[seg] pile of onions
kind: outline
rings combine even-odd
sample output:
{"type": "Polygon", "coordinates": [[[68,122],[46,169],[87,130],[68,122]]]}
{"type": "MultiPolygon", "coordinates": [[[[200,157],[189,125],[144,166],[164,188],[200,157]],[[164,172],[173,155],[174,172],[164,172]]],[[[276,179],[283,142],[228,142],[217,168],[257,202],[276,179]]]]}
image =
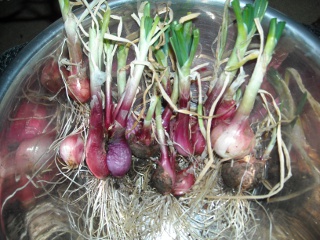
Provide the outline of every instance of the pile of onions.
{"type": "MultiPolygon", "coordinates": [[[[259,184],[264,175],[264,168],[270,152],[276,144],[276,133],[278,122],[268,129],[272,136],[266,154],[260,154],[261,146],[257,131],[253,126],[255,118],[253,111],[275,49],[286,23],[274,19],[270,21],[269,31],[266,39],[260,24],[264,16],[268,2],[264,0],[258,0],[241,9],[239,0],[231,1],[237,24],[237,37],[230,55],[226,60],[222,58],[226,53],[226,37],[228,33],[228,0],[225,9],[223,25],[218,35],[219,47],[216,58],[219,74],[212,75],[209,87],[203,88],[201,69],[211,63],[196,66],[196,61],[199,54],[199,42],[202,34],[196,26],[197,13],[189,13],[180,19],[175,19],[170,8],[163,8],[152,17],[150,3],[146,2],[141,3],[137,14],[131,14],[139,29],[135,38],[123,36],[121,17],[113,15],[106,1],[83,1],[85,9],[80,16],[75,16],[72,11],[73,3],[68,0],[59,0],[65,28],[66,40],[68,50],[63,61],[57,57],[50,58],[41,69],[40,80],[46,94],[59,101],[65,101],[71,110],[81,114],[82,124],[78,124],[75,116],[67,126],[60,126],[60,129],[53,128],[45,104],[28,101],[19,102],[13,121],[6,135],[7,144],[1,151],[1,156],[12,156],[18,168],[11,169],[13,165],[8,163],[8,169],[1,172],[1,181],[11,181],[9,175],[19,170],[22,175],[49,167],[53,159],[62,172],[66,168],[68,173],[78,173],[85,169],[91,177],[105,183],[110,179],[120,180],[137,172],[133,166],[142,162],[142,166],[152,163],[152,171],[148,171],[149,184],[154,191],[164,195],[172,195],[176,197],[192,194],[193,187],[200,182],[214,164],[222,169],[221,174],[225,186],[243,191],[251,190],[259,184]],[[248,79],[244,71],[247,61],[255,62],[254,69],[248,79]],[[249,49],[252,40],[257,38],[260,42],[258,49],[249,49]],[[88,17],[92,19],[89,29],[82,26],[82,21],[88,17]],[[196,87],[199,97],[197,101],[190,96],[196,87]],[[247,170],[249,165],[251,172],[247,170]]],[[[29,185],[15,195],[22,203],[28,201],[29,185]]],[[[1,200],[9,196],[8,189],[4,189],[2,183],[1,200]]],[[[260,118],[262,122],[269,116],[265,110],[265,115],[260,118]]],[[[23,176],[19,187],[25,184],[26,180],[23,176]]],[[[268,197],[279,190],[272,190],[268,197]]]]}

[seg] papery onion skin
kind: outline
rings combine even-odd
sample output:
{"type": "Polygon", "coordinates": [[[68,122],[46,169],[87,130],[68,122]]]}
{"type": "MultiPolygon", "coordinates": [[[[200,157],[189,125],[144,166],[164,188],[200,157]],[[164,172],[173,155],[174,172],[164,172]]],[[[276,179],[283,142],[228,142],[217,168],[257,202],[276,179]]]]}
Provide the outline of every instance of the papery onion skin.
{"type": "Polygon", "coordinates": [[[142,122],[137,123],[135,119],[130,115],[127,121],[126,134],[126,138],[128,142],[133,155],[136,157],[143,159],[148,159],[146,158],[154,157],[158,155],[160,150],[159,145],[155,139],[152,132],[151,125],[150,128],[144,128],[142,122]]]}
{"type": "Polygon", "coordinates": [[[255,146],[255,142],[256,142],[254,133],[251,128],[247,118],[239,120],[235,117],[230,123],[230,124],[222,122],[211,131],[211,140],[212,146],[214,150],[219,156],[223,158],[238,159],[246,156],[253,152],[255,146]]]}
{"type": "Polygon", "coordinates": [[[155,171],[152,176],[151,181],[152,185],[157,191],[163,195],[166,195],[172,193],[173,188],[175,185],[176,180],[175,161],[175,155],[169,155],[168,151],[167,146],[162,146],[162,152],[160,156],[160,162],[159,162],[155,171]]]}
{"type": "Polygon", "coordinates": [[[155,143],[148,146],[144,144],[145,143],[139,141],[135,141],[135,139],[130,139],[132,138],[128,139],[129,145],[133,155],[138,158],[144,159],[148,159],[148,158],[157,156],[159,153],[159,148],[158,144],[155,143]]]}
{"type": "Polygon", "coordinates": [[[169,194],[172,192],[173,184],[174,184],[173,180],[168,172],[164,170],[164,169],[160,164],[156,169],[152,176],[152,185],[160,194],[165,195],[169,194]]]}
{"type": "Polygon", "coordinates": [[[70,169],[77,168],[80,164],[83,158],[84,154],[84,142],[81,136],[81,134],[76,134],[68,136],[61,142],[60,146],[59,151],[60,156],[70,169]]]}
{"type": "Polygon", "coordinates": [[[224,184],[228,187],[236,190],[247,191],[251,190],[256,187],[261,181],[264,178],[266,161],[261,160],[257,160],[254,156],[250,155],[244,156],[244,158],[232,161],[227,162],[222,164],[221,174],[224,184]]]}
{"type": "Polygon", "coordinates": [[[217,116],[216,118],[213,118],[212,127],[216,126],[217,125],[221,122],[230,123],[231,119],[232,120],[236,113],[236,102],[233,100],[228,101],[224,100],[219,104],[215,113],[217,116]]]}

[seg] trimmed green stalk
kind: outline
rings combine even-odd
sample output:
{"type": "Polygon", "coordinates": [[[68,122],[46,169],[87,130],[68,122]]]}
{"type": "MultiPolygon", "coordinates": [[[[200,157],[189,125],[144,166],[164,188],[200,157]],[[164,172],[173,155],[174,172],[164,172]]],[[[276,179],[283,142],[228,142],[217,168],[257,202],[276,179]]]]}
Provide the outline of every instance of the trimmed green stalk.
{"type": "Polygon", "coordinates": [[[180,108],[187,108],[187,102],[189,101],[190,93],[190,72],[191,66],[193,62],[199,42],[200,34],[198,29],[193,29],[191,20],[183,24],[179,24],[176,22],[172,22],[172,35],[170,38],[170,43],[173,48],[175,55],[177,59],[177,64],[179,87],[179,100],[180,108]]]}
{"type": "MultiPolygon", "coordinates": [[[[277,22],[276,18],[270,21],[269,33],[264,49],[263,46],[263,40],[260,47],[260,54],[257,60],[257,62],[242,99],[240,105],[230,123],[221,123],[214,128],[211,133],[211,140],[214,151],[222,158],[233,158],[238,159],[250,154],[253,152],[255,145],[255,135],[250,126],[249,120],[249,116],[253,108],[255,101],[257,95],[265,75],[267,66],[271,60],[274,49],[281,35],[285,25],[285,22],[277,22]]],[[[258,19],[255,19],[256,23],[259,28],[261,27],[258,19]]],[[[262,33],[262,29],[260,29],[259,33],[262,33]]],[[[263,39],[263,33],[260,37],[263,39]]]]}
{"type": "MultiPolygon", "coordinates": [[[[206,114],[208,114],[210,110],[211,106],[222,89],[225,81],[229,81],[228,82],[227,86],[230,86],[239,68],[239,62],[243,62],[243,60],[247,51],[248,47],[252,40],[252,38],[256,32],[256,27],[254,23],[254,19],[257,18],[260,22],[263,18],[268,4],[268,0],[256,0],[253,5],[248,3],[243,9],[241,9],[239,0],[232,1],[232,5],[235,15],[237,23],[237,32],[238,30],[236,41],[232,52],[225,67],[225,69],[219,77],[214,89],[210,91],[207,99],[204,104],[206,114]]],[[[228,91],[227,89],[227,93],[223,96],[225,100],[232,100],[233,98],[234,91],[228,91]]],[[[254,55],[249,57],[251,58],[258,57],[254,55]]],[[[224,38],[224,35],[220,36],[224,38]]]]}
{"type": "MultiPolygon", "coordinates": [[[[173,112],[173,110],[169,104],[168,104],[164,110],[162,114],[163,122],[163,126],[168,133],[170,129],[170,122],[173,112]]],[[[178,75],[176,72],[174,75],[173,85],[171,94],[170,99],[173,104],[176,104],[178,100],[179,96],[179,82],[178,75]]]]}
{"type": "MultiPolygon", "coordinates": [[[[190,93],[191,79],[190,81],[191,66],[193,62],[199,42],[200,34],[198,29],[193,29],[192,25],[192,21],[188,21],[182,24],[182,23],[173,22],[171,28],[171,33],[170,42],[176,57],[177,61],[178,78],[179,98],[178,102],[180,109],[189,110],[190,93]]],[[[190,140],[190,132],[189,128],[190,122],[190,115],[180,113],[177,115],[177,119],[174,125],[174,130],[173,137],[174,145],[176,149],[181,155],[186,156],[194,153],[194,148],[190,140]]]]}
{"type": "MultiPolygon", "coordinates": [[[[261,22],[263,18],[268,5],[268,0],[256,0],[253,5],[251,4],[247,4],[242,11],[241,9],[239,0],[235,0],[231,2],[236,17],[238,34],[237,33],[237,38],[233,50],[225,68],[227,70],[238,63],[244,56],[247,51],[248,47],[251,42],[252,38],[256,32],[257,29],[254,23],[254,19],[259,19],[261,22]]],[[[236,69],[231,72],[231,77],[230,82],[232,81],[235,75],[236,69]]]]}
{"type": "Polygon", "coordinates": [[[143,126],[146,130],[147,129],[151,130],[151,125],[152,121],[155,111],[157,104],[159,100],[159,97],[155,95],[153,95],[150,100],[150,105],[147,112],[146,117],[145,116],[143,126]]]}
{"type": "Polygon", "coordinates": [[[221,27],[219,33],[219,39],[217,49],[218,49],[217,56],[219,62],[221,61],[226,47],[228,33],[229,21],[228,23],[229,17],[229,8],[230,0],[226,0],[224,7],[224,8],[221,27]]]}
{"type": "Polygon", "coordinates": [[[105,72],[106,76],[105,81],[105,127],[108,132],[109,128],[113,125],[113,114],[114,106],[112,98],[112,91],[111,87],[112,83],[112,72],[113,58],[115,54],[116,48],[117,50],[117,45],[114,41],[110,40],[104,40],[105,63],[105,72]]]}
{"type": "Polygon", "coordinates": [[[79,36],[77,30],[77,20],[75,16],[72,12],[72,8],[70,4],[69,0],[59,0],[59,3],[64,22],[64,25],[67,38],[67,43],[69,55],[70,67],[70,75],[67,80],[68,88],[68,94],[75,100],[83,103],[89,101],[90,97],[89,81],[84,64],[82,49],[82,44],[79,36]]]}
{"type": "MultiPolygon", "coordinates": [[[[258,55],[253,53],[246,57],[244,57],[255,33],[257,29],[254,23],[254,19],[259,19],[261,22],[263,18],[268,5],[268,0],[256,0],[253,5],[247,4],[241,12],[239,0],[233,0],[232,4],[236,17],[238,29],[238,33],[235,45],[225,68],[225,70],[229,72],[230,75],[229,84],[230,85],[234,78],[240,66],[242,66],[245,62],[254,59],[258,57],[258,55]],[[238,65],[241,63],[242,65],[238,65]]],[[[229,100],[233,99],[233,96],[235,92],[233,89],[228,89],[223,99],[229,100]]]]}
{"type": "Polygon", "coordinates": [[[126,70],[125,68],[127,64],[128,53],[129,51],[129,47],[126,46],[128,45],[120,45],[118,48],[117,57],[117,61],[118,65],[117,70],[117,82],[118,94],[118,98],[120,98],[125,90],[127,74],[126,76],[126,70]]]}
{"type": "Polygon", "coordinates": [[[115,111],[115,119],[116,123],[125,128],[126,124],[127,118],[135,98],[145,66],[145,63],[147,60],[149,49],[159,37],[168,27],[167,26],[160,30],[158,30],[158,24],[160,21],[159,15],[154,18],[150,17],[150,3],[144,3],[144,14],[141,19],[140,24],[140,32],[139,51],[136,57],[136,62],[132,75],[128,79],[125,91],[124,91],[115,111]]]}
{"type": "Polygon", "coordinates": [[[63,20],[66,21],[70,12],[70,8],[71,9],[69,0],[59,0],[59,4],[63,20]]]}
{"type": "Polygon", "coordinates": [[[159,143],[160,149],[160,160],[154,173],[152,176],[152,183],[155,188],[162,194],[166,195],[171,193],[176,181],[175,161],[175,157],[170,153],[166,138],[165,130],[163,126],[162,119],[161,101],[158,101],[155,111],[156,115],[155,119],[156,121],[156,129],[157,139],[159,143]]]}
{"type": "Polygon", "coordinates": [[[164,32],[164,36],[165,42],[160,48],[158,45],[160,43],[156,42],[154,45],[153,52],[157,62],[163,70],[161,76],[161,82],[165,90],[170,97],[172,91],[171,87],[170,78],[170,67],[168,63],[169,53],[169,38],[170,28],[169,28],[164,32]]]}
{"type": "MultiPolygon", "coordinates": [[[[165,91],[170,97],[173,104],[177,104],[176,103],[178,99],[178,83],[177,74],[175,74],[173,86],[171,85],[170,76],[170,67],[168,62],[169,56],[169,34],[171,29],[169,27],[164,33],[165,43],[160,47],[158,47],[159,42],[156,42],[153,50],[155,58],[156,58],[157,62],[163,70],[161,76],[161,84],[163,87],[165,91]]],[[[173,111],[170,105],[168,103],[162,113],[163,122],[163,126],[166,131],[169,132],[170,121],[172,114],[173,111]]]]}
{"type": "Polygon", "coordinates": [[[101,88],[102,85],[106,79],[106,75],[102,72],[103,56],[103,49],[104,35],[107,30],[111,12],[108,6],[100,25],[94,25],[89,30],[89,56],[90,78],[90,85],[91,95],[89,125],[88,135],[85,150],[87,166],[94,176],[100,179],[105,179],[110,173],[107,163],[107,153],[105,148],[104,135],[105,130],[104,117],[101,88]]]}
{"type": "Polygon", "coordinates": [[[249,116],[253,108],[255,100],[261,85],[264,77],[266,73],[267,67],[270,62],[271,61],[274,49],[280,37],[285,26],[285,22],[278,22],[274,17],[270,22],[269,32],[263,53],[258,57],[256,65],[252,74],[249,82],[247,86],[239,107],[237,111],[236,117],[240,115],[240,116],[244,117],[245,116],[249,116]]]}

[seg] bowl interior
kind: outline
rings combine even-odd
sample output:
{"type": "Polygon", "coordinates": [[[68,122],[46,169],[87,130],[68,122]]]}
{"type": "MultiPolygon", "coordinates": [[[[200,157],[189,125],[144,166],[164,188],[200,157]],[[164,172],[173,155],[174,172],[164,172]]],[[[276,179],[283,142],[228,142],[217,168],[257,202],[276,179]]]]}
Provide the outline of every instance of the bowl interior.
{"type": "MultiPolygon", "coordinates": [[[[277,201],[267,200],[261,202],[275,226],[279,226],[278,235],[279,239],[286,239],[280,232],[290,231],[292,236],[299,238],[305,235],[305,239],[314,239],[320,236],[320,231],[317,224],[320,220],[320,189],[319,185],[320,145],[319,135],[320,131],[320,59],[319,40],[301,26],[272,9],[268,9],[267,14],[262,24],[265,30],[270,19],[276,17],[287,22],[284,33],[278,44],[272,63],[283,77],[288,76],[289,88],[293,97],[295,106],[299,106],[300,102],[308,95],[305,106],[299,116],[304,131],[305,145],[296,146],[295,142],[300,136],[290,134],[285,138],[289,144],[289,150],[292,160],[292,177],[286,184],[283,191],[278,195],[277,201]],[[288,70],[293,69],[301,75],[301,83],[297,82],[292,73],[288,70]],[[293,230],[299,225],[300,232],[293,230]]],[[[43,32],[26,47],[8,68],[1,78],[0,101],[0,110],[1,116],[0,120],[1,144],[6,142],[5,130],[11,124],[10,117],[25,91],[37,81],[43,64],[64,42],[63,22],[59,20],[43,32]]],[[[215,59],[214,55],[215,41],[222,21],[223,7],[223,1],[189,1],[178,0],[170,2],[170,7],[174,10],[175,18],[178,19],[189,11],[202,13],[194,23],[200,30],[201,46],[196,61],[198,63],[210,62],[208,68],[212,70],[215,59]]],[[[110,1],[109,5],[115,15],[122,16],[126,26],[124,34],[129,34],[137,29],[136,24],[131,21],[131,13],[137,10],[137,1],[110,1]]],[[[229,35],[227,48],[231,49],[235,39],[236,29],[234,25],[229,35]]],[[[2,181],[2,187],[6,184],[6,188],[16,188],[14,183],[2,181]]],[[[269,170],[269,177],[271,181],[280,177],[269,170]]],[[[260,232],[269,230],[268,226],[261,226],[260,232]]],[[[271,165],[277,169],[278,164],[271,161],[271,165]]],[[[157,7],[157,1],[151,1],[157,7]]],[[[3,156],[0,161],[5,161],[3,156]]],[[[83,10],[79,9],[78,14],[83,10]]],[[[272,161],[277,162],[277,158],[272,161]]]]}

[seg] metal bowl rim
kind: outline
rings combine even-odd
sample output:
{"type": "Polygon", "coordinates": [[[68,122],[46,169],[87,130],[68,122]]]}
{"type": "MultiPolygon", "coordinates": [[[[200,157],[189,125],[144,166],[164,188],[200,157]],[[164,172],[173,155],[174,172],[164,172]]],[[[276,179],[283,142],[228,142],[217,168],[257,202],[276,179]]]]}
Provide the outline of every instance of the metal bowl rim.
{"type": "MultiPolygon", "coordinates": [[[[24,47],[9,65],[5,70],[0,79],[0,101],[2,101],[13,80],[15,79],[21,70],[35,54],[41,50],[45,45],[63,29],[63,22],[61,18],[60,18],[44,30],[39,34],[24,47]]],[[[312,49],[314,56],[320,56],[320,42],[318,38],[310,31],[303,25],[291,19],[280,12],[270,7],[268,7],[266,14],[267,18],[272,18],[276,17],[278,20],[285,21],[288,29],[296,34],[302,39],[303,39],[307,46],[312,49]]],[[[128,3],[128,1],[121,0],[117,1],[111,1],[109,4],[110,8],[113,8],[124,3],[128,3]]],[[[248,0],[241,1],[242,6],[248,3],[253,2],[248,0]]],[[[222,0],[216,0],[211,3],[219,3],[223,4],[225,2],[222,0]]],[[[135,2],[134,0],[131,2],[135,2]]],[[[78,11],[80,12],[80,8],[78,11]]]]}

